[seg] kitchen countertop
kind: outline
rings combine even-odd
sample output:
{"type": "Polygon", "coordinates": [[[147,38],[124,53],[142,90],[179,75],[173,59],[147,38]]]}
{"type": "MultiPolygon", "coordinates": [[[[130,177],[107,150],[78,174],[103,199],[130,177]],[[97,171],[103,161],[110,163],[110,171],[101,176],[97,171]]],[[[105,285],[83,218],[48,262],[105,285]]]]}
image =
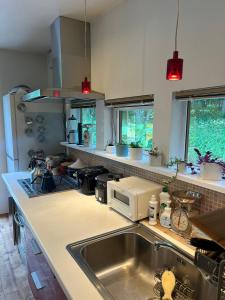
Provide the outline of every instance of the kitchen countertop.
{"type": "MultiPolygon", "coordinates": [[[[133,224],[132,222],[113,211],[106,206],[101,204],[96,201],[94,196],[85,196],[77,191],[73,190],[45,195],[39,197],[29,198],[18,183],[18,179],[28,178],[29,172],[15,172],[1,175],[5,182],[10,193],[23,213],[29,227],[40,246],[47,260],[65,293],[68,299],[85,300],[89,299],[94,300],[100,300],[102,297],[80,268],[66,249],[68,244],[92,237],[112,231],[124,228],[133,224]]],[[[140,222],[158,236],[165,239],[180,248],[190,256],[193,257],[195,252],[194,248],[186,244],[185,240],[175,234],[168,229],[163,228],[159,225],[155,226],[150,226],[147,220],[140,222]]]]}
{"type": "Polygon", "coordinates": [[[132,223],[123,217],[113,211],[106,206],[101,204],[96,201],[94,196],[85,196],[74,190],[45,195],[33,198],[29,198],[18,184],[16,179],[28,178],[28,172],[19,172],[1,175],[5,182],[10,193],[23,213],[28,224],[37,241],[41,247],[43,252],[65,293],[68,299],[85,300],[89,299],[96,300],[102,299],[101,296],[65,248],[68,244],[111,231],[120,229],[131,225],[132,223]]]}

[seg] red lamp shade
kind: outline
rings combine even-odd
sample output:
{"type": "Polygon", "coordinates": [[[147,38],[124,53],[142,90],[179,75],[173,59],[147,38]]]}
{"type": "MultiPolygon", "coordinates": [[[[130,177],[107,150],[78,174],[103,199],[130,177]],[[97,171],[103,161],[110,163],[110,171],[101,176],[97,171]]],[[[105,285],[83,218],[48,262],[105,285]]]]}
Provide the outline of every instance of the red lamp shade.
{"type": "Polygon", "coordinates": [[[182,79],[183,69],[183,59],[179,58],[178,57],[178,51],[174,51],[173,54],[173,58],[168,60],[167,65],[167,72],[166,79],[168,80],[177,81],[175,80],[180,80],[182,79]]]}
{"type": "Polygon", "coordinates": [[[87,94],[91,93],[91,82],[89,81],[88,80],[86,76],[83,82],[82,80],[82,92],[83,94],[87,94]]]}

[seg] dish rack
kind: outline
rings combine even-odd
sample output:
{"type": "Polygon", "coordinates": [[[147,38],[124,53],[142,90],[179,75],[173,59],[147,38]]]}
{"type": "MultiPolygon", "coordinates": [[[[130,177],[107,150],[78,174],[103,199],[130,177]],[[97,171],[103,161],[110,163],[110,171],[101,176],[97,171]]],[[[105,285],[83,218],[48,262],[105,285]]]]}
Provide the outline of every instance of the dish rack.
{"type": "Polygon", "coordinates": [[[202,250],[203,249],[197,249],[196,252],[195,256],[195,260],[194,262],[197,267],[205,272],[209,277],[210,282],[217,288],[217,300],[225,300],[225,252],[221,254],[220,255],[219,257],[217,253],[215,253],[211,252],[202,250]]]}
{"type": "MultiPolygon", "coordinates": [[[[176,278],[176,283],[175,288],[173,294],[173,299],[176,300],[191,300],[195,299],[195,291],[192,289],[187,285],[182,283],[178,280],[176,278]]],[[[155,279],[156,283],[153,290],[155,294],[160,300],[163,295],[163,290],[161,280],[162,274],[164,270],[155,273],[155,279]]]]}

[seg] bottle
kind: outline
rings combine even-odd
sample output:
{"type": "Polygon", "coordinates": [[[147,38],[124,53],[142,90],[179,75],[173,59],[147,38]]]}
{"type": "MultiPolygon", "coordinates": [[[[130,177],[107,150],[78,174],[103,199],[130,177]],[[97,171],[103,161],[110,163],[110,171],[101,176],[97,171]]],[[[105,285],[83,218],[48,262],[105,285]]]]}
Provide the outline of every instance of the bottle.
{"type": "Polygon", "coordinates": [[[171,207],[171,203],[173,202],[169,199],[168,198],[166,205],[168,206],[166,207],[171,207]]]}
{"type": "Polygon", "coordinates": [[[164,210],[167,205],[167,202],[170,201],[170,196],[168,192],[168,187],[164,186],[162,191],[159,195],[160,199],[159,216],[159,219],[164,210]]]}
{"type": "Polygon", "coordinates": [[[160,223],[163,227],[170,228],[171,228],[171,208],[169,207],[165,207],[165,208],[160,217],[160,223]]]}
{"type": "Polygon", "coordinates": [[[149,224],[152,225],[156,225],[157,223],[157,217],[158,205],[158,201],[156,200],[156,196],[154,195],[152,195],[151,200],[149,202],[149,224]]]}

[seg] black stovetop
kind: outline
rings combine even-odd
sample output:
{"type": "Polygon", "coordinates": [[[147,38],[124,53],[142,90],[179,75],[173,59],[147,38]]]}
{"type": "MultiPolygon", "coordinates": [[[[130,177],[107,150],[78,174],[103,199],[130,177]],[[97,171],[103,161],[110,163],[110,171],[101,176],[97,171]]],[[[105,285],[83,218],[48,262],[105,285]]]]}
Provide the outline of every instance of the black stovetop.
{"type": "MultiPolygon", "coordinates": [[[[51,193],[61,192],[64,191],[78,188],[77,181],[73,179],[73,178],[66,175],[62,176],[54,176],[54,179],[56,187],[51,193]]],[[[31,179],[27,178],[28,179],[19,179],[18,182],[23,189],[25,191],[29,198],[35,197],[48,194],[50,193],[43,193],[41,190],[41,183],[35,183],[31,184],[31,179]]]]}

